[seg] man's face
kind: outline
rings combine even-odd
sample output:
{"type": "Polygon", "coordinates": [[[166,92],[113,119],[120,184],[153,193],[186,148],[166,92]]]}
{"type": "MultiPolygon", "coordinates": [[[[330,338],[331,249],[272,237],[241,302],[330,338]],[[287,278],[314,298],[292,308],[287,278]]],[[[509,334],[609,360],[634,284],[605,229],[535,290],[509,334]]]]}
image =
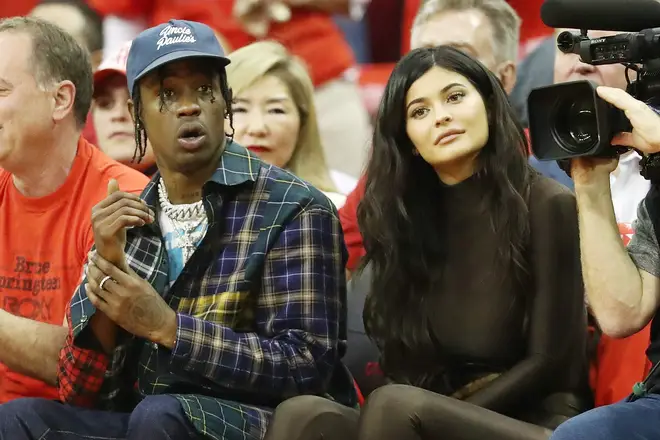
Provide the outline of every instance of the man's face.
{"type": "MultiPolygon", "coordinates": [[[[139,82],[141,105],[140,117],[145,126],[159,169],[176,172],[188,175],[210,167],[215,168],[224,148],[225,137],[224,126],[224,118],[226,106],[221,93],[219,76],[212,63],[205,60],[184,60],[169,63],[161,69],[146,76],[139,82]]],[[[133,110],[132,102],[129,104],[133,110]]]]}
{"type": "Polygon", "coordinates": [[[0,37],[0,167],[14,172],[25,166],[39,156],[39,148],[44,146],[45,132],[52,129],[53,119],[54,100],[50,93],[39,86],[35,78],[34,66],[30,55],[33,51],[31,37],[25,33],[13,32],[1,32],[0,37]]]}
{"type": "Polygon", "coordinates": [[[60,27],[68,33],[84,48],[88,49],[86,40],[84,36],[85,25],[84,16],[74,6],[65,4],[45,4],[36,6],[30,13],[30,16],[43,19],[60,27]]]}
{"type": "MultiPolygon", "coordinates": [[[[592,66],[582,62],[577,54],[566,54],[556,49],[554,69],[554,83],[561,83],[570,81],[585,80],[590,80],[600,85],[614,87],[626,89],[625,70],[625,66],[618,64],[596,66],[592,66]]],[[[598,38],[615,35],[618,32],[602,31],[589,31],[589,38],[598,38]]],[[[559,29],[558,33],[569,29],[559,29]]]]}
{"type": "Polygon", "coordinates": [[[480,11],[476,9],[452,11],[440,13],[433,17],[422,26],[412,42],[412,48],[431,47],[442,45],[452,46],[479,60],[486,67],[498,76],[507,92],[511,91],[515,83],[515,60],[510,60],[505,63],[497,64],[493,48],[493,30],[489,19],[480,11]]]}

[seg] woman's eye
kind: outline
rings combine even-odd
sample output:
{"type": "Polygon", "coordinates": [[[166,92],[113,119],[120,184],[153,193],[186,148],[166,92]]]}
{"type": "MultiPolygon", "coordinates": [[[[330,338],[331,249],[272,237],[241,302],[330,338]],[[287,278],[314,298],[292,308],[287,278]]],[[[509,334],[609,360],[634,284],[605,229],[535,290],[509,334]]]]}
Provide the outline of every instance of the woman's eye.
{"type": "Polygon", "coordinates": [[[411,116],[414,118],[420,118],[424,116],[428,113],[428,109],[426,108],[421,107],[416,109],[411,113],[411,116]]]}
{"type": "Polygon", "coordinates": [[[458,102],[466,95],[462,92],[455,92],[451,94],[450,94],[447,99],[448,102],[458,102]]]}

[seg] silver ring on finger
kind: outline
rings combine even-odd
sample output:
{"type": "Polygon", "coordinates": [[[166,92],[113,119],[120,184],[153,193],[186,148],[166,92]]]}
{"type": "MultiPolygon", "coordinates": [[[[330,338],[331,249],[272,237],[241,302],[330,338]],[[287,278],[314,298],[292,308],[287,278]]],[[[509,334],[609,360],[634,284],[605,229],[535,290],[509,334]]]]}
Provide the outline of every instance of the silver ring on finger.
{"type": "Polygon", "coordinates": [[[108,281],[112,281],[114,282],[110,276],[106,275],[101,281],[99,285],[99,287],[101,290],[105,290],[104,288],[104,284],[108,281]]]}

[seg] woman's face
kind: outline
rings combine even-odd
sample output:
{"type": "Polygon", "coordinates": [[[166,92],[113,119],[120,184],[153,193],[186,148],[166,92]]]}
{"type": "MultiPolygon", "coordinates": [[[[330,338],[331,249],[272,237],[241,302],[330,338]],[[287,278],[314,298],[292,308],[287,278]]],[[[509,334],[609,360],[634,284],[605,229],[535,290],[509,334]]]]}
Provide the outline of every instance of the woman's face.
{"type": "Polygon", "coordinates": [[[93,102],[92,115],[97,138],[98,147],[111,158],[130,167],[138,169],[144,169],[155,164],[155,159],[151,147],[147,144],[147,153],[140,163],[132,162],[136,147],[133,123],[127,105],[129,95],[125,77],[118,74],[109,77],[103,81],[95,85],[96,89],[93,102]]]}
{"type": "MultiPolygon", "coordinates": [[[[234,138],[237,142],[255,153],[266,162],[285,169],[295,151],[301,125],[300,116],[296,105],[286,84],[276,76],[266,75],[235,97],[232,107],[233,111],[234,138]]],[[[230,132],[229,126],[226,131],[230,132]]]]}
{"type": "Polygon", "coordinates": [[[474,174],[477,156],[489,139],[488,117],[484,101],[475,87],[463,76],[455,72],[438,67],[434,67],[412,84],[406,95],[406,131],[416,150],[413,154],[418,154],[433,167],[442,181],[448,184],[458,183],[474,174]]]}

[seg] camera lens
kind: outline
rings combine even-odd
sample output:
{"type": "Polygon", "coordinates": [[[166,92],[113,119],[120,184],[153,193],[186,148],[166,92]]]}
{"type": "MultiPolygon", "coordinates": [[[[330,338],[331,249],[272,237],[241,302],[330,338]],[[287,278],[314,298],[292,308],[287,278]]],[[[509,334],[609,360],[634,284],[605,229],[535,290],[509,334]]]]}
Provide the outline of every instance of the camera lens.
{"type": "Polygon", "coordinates": [[[569,153],[575,153],[579,154],[584,153],[594,147],[598,140],[598,127],[595,109],[591,100],[585,99],[570,100],[566,99],[557,105],[555,115],[555,126],[554,130],[562,148],[569,153]]]}

